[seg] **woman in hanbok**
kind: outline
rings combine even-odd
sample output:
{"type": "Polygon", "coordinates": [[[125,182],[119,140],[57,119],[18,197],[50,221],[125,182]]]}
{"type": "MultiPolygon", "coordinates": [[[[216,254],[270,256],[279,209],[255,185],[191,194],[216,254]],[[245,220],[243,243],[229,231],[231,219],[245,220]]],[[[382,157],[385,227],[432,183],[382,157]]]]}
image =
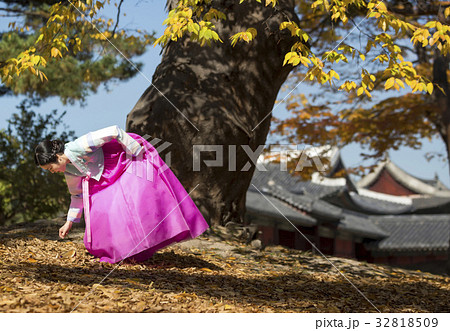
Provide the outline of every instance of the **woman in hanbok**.
{"type": "Polygon", "coordinates": [[[97,131],[91,132],[67,144],[57,140],[41,142],[35,149],[35,161],[37,165],[52,172],[64,172],[69,191],[71,195],[71,201],[66,223],[59,230],[60,238],[66,237],[74,222],[79,222],[84,209],[86,227],[84,238],[85,247],[93,255],[100,258],[101,262],[115,263],[127,259],[139,262],[148,259],[158,250],[173,243],[193,238],[203,233],[209,226],[187,192],[170,169],[159,156],[155,148],[143,138],[136,134],[128,133],[116,126],[111,126],[97,131]]]}

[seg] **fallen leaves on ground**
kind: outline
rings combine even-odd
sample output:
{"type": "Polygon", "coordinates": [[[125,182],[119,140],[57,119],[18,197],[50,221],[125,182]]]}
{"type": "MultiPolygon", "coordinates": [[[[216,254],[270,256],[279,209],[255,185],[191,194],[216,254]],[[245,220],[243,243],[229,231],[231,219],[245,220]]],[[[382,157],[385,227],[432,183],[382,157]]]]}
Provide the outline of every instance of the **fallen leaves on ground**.
{"type": "Polygon", "coordinates": [[[100,262],[86,251],[82,242],[81,228],[73,229],[70,241],[56,239],[59,225],[55,223],[44,223],[36,227],[15,227],[0,229],[0,312],[272,312],[376,312],[371,303],[382,312],[450,312],[450,277],[359,262],[344,258],[328,257],[331,261],[371,302],[370,304],[325,258],[310,253],[287,249],[277,246],[258,251],[236,242],[218,242],[217,238],[203,236],[187,245],[179,244],[161,250],[146,262],[115,265],[100,262]]]}

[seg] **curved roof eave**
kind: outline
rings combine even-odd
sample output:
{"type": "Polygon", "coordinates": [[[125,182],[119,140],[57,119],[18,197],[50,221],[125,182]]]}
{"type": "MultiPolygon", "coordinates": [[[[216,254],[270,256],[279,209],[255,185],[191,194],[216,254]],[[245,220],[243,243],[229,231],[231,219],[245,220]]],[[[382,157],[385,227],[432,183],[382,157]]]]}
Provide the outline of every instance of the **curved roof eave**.
{"type": "Polygon", "coordinates": [[[384,169],[399,183],[408,189],[419,194],[437,196],[446,197],[450,197],[450,190],[440,190],[407,173],[396,165],[389,159],[386,161],[380,162],[375,168],[374,172],[368,174],[358,181],[356,185],[358,189],[364,189],[370,187],[379,177],[381,173],[384,169]]]}
{"type": "Polygon", "coordinates": [[[382,171],[385,167],[387,162],[383,161],[384,162],[380,162],[375,168],[374,171],[368,174],[362,178],[356,183],[356,187],[359,188],[366,188],[372,185],[378,178],[382,171]]]}
{"type": "Polygon", "coordinates": [[[450,191],[439,191],[434,187],[425,183],[422,181],[407,173],[401,169],[392,162],[388,162],[386,165],[386,169],[396,181],[403,185],[410,190],[416,192],[420,194],[426,194],[436,196],[450,196],[450,191]]]}

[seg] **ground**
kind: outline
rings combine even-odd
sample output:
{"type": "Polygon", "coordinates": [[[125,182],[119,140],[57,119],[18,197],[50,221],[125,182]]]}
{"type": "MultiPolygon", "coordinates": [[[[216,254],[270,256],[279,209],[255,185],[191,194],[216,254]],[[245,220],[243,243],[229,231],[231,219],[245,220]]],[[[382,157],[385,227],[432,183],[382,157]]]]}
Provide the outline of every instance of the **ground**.
{"type": "Polygon", "coordinates": [[[57,233],[61,223],[54,220],[37,222],[29,225],[18,225],[0,229],[0,312],[347,312],[376,312],[372,304],[382,312],[450,312],[450,277],[359,262],[350,259],[327,257],[362,293],[358,292],[328,261],[319,255],[274,246],[259,250],[230,239],[225,240],[213,232],[194,240],[174,245],[156,253],[151,259],[143,263],[109,264],[100,262],[86,251],[82,242],[83,228],[76,224],[67,240],[58,239],[57,233]]]}

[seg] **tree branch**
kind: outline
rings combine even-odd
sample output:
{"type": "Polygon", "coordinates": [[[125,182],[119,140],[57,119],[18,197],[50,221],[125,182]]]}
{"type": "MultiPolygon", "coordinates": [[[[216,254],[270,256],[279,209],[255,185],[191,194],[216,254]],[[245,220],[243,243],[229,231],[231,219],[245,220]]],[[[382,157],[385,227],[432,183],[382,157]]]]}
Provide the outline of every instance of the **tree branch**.
{"type": "Polygon", "coordinates": [[[120,2],[118,6],[118,10],[117,15],[116,23],[112,32],[112,38],[114,38],[115,32],[118,26],[120,17],[121,6],[123,2],[123,0],[120,0],[120,2]]]}

